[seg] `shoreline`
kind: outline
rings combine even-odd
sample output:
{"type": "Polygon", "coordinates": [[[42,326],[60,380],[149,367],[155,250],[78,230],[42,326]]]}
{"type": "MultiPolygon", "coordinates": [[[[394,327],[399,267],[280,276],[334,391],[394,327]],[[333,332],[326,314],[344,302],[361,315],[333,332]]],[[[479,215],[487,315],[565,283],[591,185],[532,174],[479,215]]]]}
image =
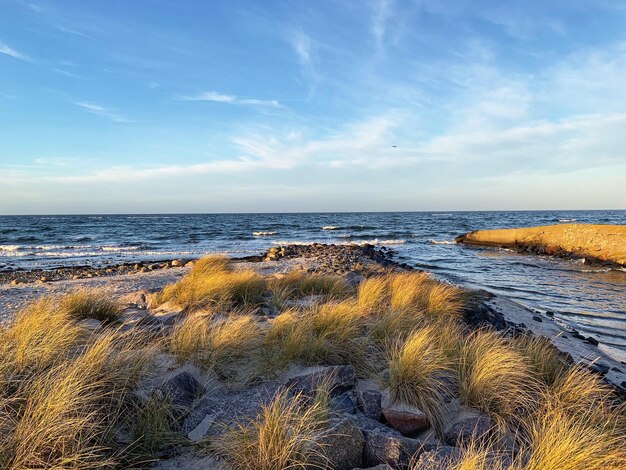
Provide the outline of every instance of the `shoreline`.
{"type": "MultiPolygon", "coordinates": [[[[486,324],[498,330],[505,330],[514,333],[526,332],[546,337],[573,362],[585,364],[592,371],[599,374],[621,394],[626,394],[626,366],[602,351],[594,338],[583,336],[558,324],[550,314],[541,314],[506,297],[483,290],[471,290],[474,300],[465,315],[468,324],[474,328],[486,324]]],[[[183,277],[194,263],[192,259],[165,262],[153,269],[141,263],[127,263],[119,270],[105,271],[113,267],[103,268],[104,274],[73,278],[55,279],[51,276],[49,281],[44,282],[39,279],[33,281],[15,284],[8,282],[0,283],[0,322],[39,296],[47,294],[62,294],[78,288],[102,288],[129,305],[136,304],[135,299],[142,295],[150,294],[183,277]]],[[[356,246],[313,244],[309,245],[288,245],[270,248],[265,254],[232,259],[237,269],[252,269],[263,274],[279,274],[298,269],[313,273],[342,275],[355,284],[365,277],[392,271],[417,271],[412,267],[394,260],[394,251],[371,246],[356,246]]],[[[42,271],[33,269],[31,278],[36,278],[42,271]]],[[[62,268],[66,274],[81,268],[62,268]]]]}

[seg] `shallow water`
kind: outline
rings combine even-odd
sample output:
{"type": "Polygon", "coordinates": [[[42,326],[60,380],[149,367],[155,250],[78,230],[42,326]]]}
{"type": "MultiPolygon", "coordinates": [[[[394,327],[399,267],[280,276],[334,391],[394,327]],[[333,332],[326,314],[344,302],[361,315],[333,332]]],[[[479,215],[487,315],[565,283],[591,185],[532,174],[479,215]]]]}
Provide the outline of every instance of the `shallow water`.
{"type": "Polygon", "coordinates": [[[169,259],[177,257],[196,257],[209,252],[222,252],[233,256],[255,254],[275,244],[292,242],[371,243],[386,245],[396,250],[403,261],[432,272],[439,277],[473,287],[480,287],[506,295],[528,306],[556,312],[557,319],[576,328],[584,335],[594,335],[611,355],[626,362],[626,272],[588,266],[582,262],[519,254],[505,250],[461,246],[453,243],[455,235],[477,229],[542,225],[568,222],[626,224],[626,211],[530,211],[526,212],[463,212],[268,214],[66,216],[0,216],[0,269],[50,267],[81,264],[102,265],[123,261],[169,259]]]}

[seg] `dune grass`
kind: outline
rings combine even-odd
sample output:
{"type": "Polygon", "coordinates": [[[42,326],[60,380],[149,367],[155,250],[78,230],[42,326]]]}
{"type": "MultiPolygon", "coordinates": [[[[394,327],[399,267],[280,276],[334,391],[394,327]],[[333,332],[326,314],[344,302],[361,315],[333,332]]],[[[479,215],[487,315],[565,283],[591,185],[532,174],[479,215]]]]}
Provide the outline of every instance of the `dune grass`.
{"type": "Polygon", "coordinates": [[[84,288],[73,291],[61,297],[59,304],[59,308],[67,313],[70,317],[78,320],[90,318],[96,319],[103,323],[112,323],[117,321],[122,310],[120,305],[110,299],[110,295],[101,290],[84,288]]]}
{"type": "Polygon", "coordinates": [[[177,282],[167,286],[155,296],[154,303],[159,304],[167,302],[177,305],[188,311],[192,311],[215,307],[225,309],[231,307],[251,307],[259,305],[263,300],[262,295],[267,291],[267,285],[265,279],[251,270],[233,270],[229,261],[225,258],[217,256],[209,256],[198,260],[187,275],[177,282]]]}
{"type": "Polygon", "coordinates": [[[438,335],[433,326],[417,330],[408,336],[405,340],[401,340],[394,346],[389,359],[389,378],[388,385],[392,399],[397,401],[406,403],[417,407],[425,413],[436,432],[442,435],[445,426],[446,398],[452,397],[453,365],[449,358],[433,339],[438,335]]]}
{"type": "Polygon", "coordinates": [[[156,395],[152,395],[144,402],[139,404],[134,411],[134,415],[131,424],[131,428],[133,443],[133,450],[149,456],[154,456],[160,451],[183,443],[183,439],[180,433],[176,428],[174,416],[172,414],[171,404],[166,400],[156,395]]]}
{"type": "Polygon", "coordinates": [[[529,361],[520,353],[508,344],[506,340],[496,333],[488,330],[478,330],[467,336],[461,344],[458,367],[460,399],[464,404],[488,413],[494,417],[499,424],[503,425],[508,421],[517,419],[535,400],[532,396],[532,391],[538,388],[537,382],[534,378],[529,361]]]}
{"type": "Polygon", "coordinates": [[[322,409],[324,405],[319,400],[309,404],[300,393],[290,396],[287,390],[278,393],[271,403],[263,407],[259,416],[250,422],[241,424],[217,437],[212,443],[213,450],[230,464],[230,468],[238,470],[266,470],[305,469],[315,462],[323,461],[323,450],[318,442],[325,424],[323,417],[327,414],[322,409]]]}
{"type": "Polygon", "coordinates": [[[253,315],[235,312],[227,316],[190,314],[183,321],[176,325],[168,339],[168,347],[170,352],[175,355],[180,362],[190,361],[197,364],[206,370],[213,370],[225,379],[238,369],[233,365],[243,360],[253,367],[252,361],[256,358],[259,349],[263,343],[263,334],[253,315]]]}
{"type": "Polygon", "coordinates": [[[532,337],[527,335],[523,335],[515,340],[513,344],[529,361],[532,369],[538,379],[547,385],[552,385],[565,374],[568,368],[560,352],[546,339],[542,337],[532,337]]]}
{"type": "Polygon", "coordinates": [[[362,369],[364,365],[366,343],[364,325],[364,316],[356,304],[352,300],[342,302],[332,302],[315,306],[300,312],[294,310],[286,312],[276,318],[272,323],[266,337],[266,346],[275,353],[271,360],[278,365],[284,365],[293,362],[299,362],[309,365],[322,364],[331,365],[352,364],[362,369]]]}

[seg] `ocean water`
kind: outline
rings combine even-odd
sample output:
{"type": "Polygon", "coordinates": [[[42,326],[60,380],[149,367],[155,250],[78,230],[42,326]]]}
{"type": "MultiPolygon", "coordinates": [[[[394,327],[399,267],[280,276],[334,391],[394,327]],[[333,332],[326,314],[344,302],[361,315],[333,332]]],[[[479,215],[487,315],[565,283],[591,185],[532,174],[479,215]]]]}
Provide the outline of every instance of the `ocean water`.
{"type": "Polygon", "coordinates": [[[394,248],[401,260],[449,281],[502,294],[531,307],[555,311],[558,320],[600,340],[603,348],[614,357],[626,362],[626,272],[584,265],[583,260],[566,260],[521,254],[506,250],[461,246],[454,243],[454,237],[469,230],[576,222],[626,225],[626,211],[516,211],[508,212],[333,213],[299,214],[100,215],[70,216],[0,216],[0,269],[31,268],[50,268],[63,265],[103,265],[132,260],[153,260],[200,256],[207,253],[219,252],[234,256],[256,254],[275,244],[323,242],[330,243],[371,243],[394,248]]]}

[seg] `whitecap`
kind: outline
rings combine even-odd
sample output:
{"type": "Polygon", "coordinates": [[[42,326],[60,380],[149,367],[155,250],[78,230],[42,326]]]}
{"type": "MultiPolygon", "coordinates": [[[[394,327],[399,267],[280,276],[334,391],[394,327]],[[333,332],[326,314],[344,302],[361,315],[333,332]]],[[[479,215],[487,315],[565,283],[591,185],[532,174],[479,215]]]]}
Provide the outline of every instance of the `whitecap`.
{"type": "Polygon", "coordinates": [[[563,219],[558,219],[558,221],[562,223],[575,222],[578,220],[574,218],[569,219],[565,218],[563,219]]]}
{"type": "Polygon", "coordinates": [[[431,244],[440,245],[453,245],[457,244],[455,240],[438,240],[430,239],[427,241],[431,244]]]}
{"type": "Polygon", "coordinates": [[[253,232],[252,235],[256,237],[261,236],[271,236],[276,235],[279,233],[275,231],[256,231],[258,232],[253,232]]]}
{"type": "Polygon", "coordinates": [[[328,226],[324,226],[320,228],[323,230],[337,230],[341,228],[342,227],[329,225],[328,226]]]}
{"type": "Polygon", "coordinates": [[[22,247],[19,245],[0,245],[0,251],[1,251],[13,252],[18,250],[22,247]]]}

